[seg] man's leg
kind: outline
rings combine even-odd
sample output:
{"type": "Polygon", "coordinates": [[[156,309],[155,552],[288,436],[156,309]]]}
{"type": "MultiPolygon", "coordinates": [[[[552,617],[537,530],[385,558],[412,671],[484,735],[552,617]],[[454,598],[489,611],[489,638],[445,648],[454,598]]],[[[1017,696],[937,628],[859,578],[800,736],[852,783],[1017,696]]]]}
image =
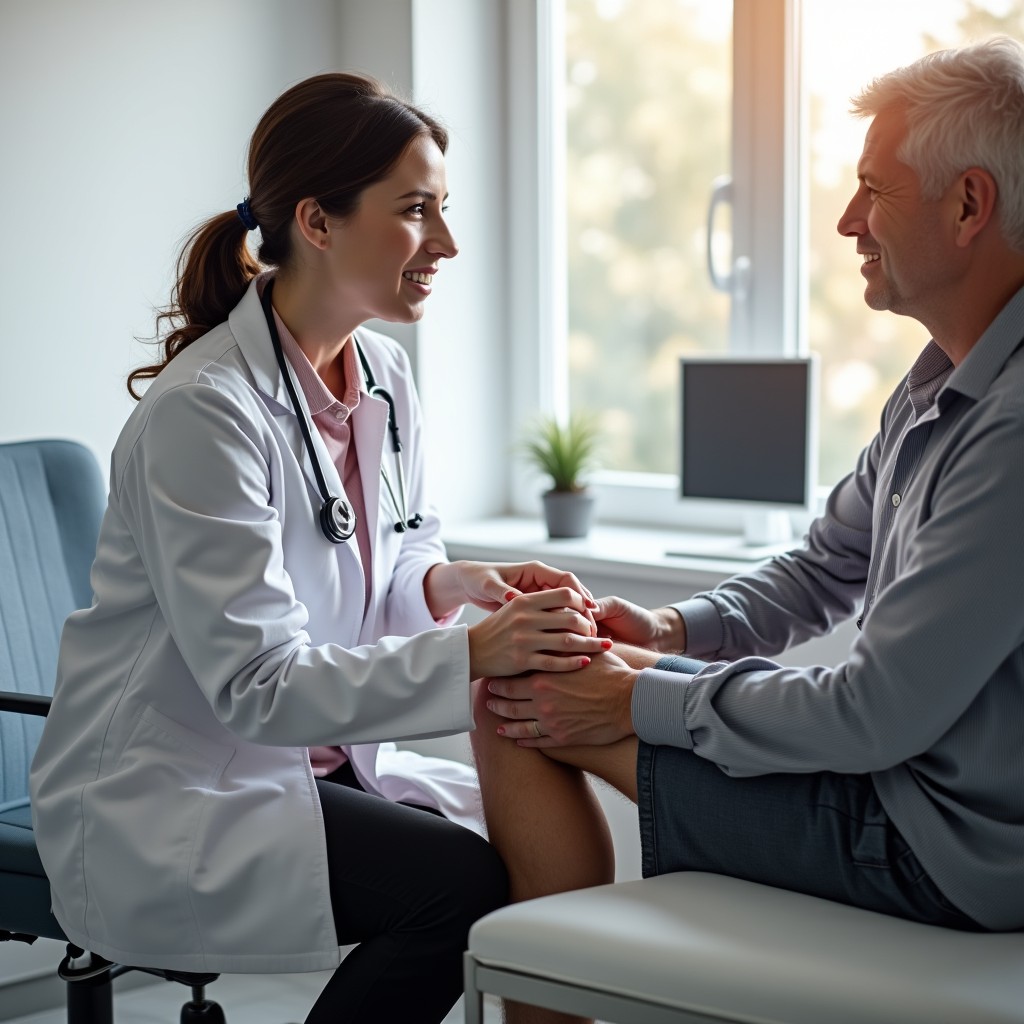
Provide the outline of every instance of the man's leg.
{"type": "MultiPolygon", "coordinates": [[[[566,770],[577,769],[600,776],[638,803],[644,876],[680,870],[699,870],[735,876],[920,921],[973,931],[979,928],[940,893],[882,808],[869,776],[820,773],[733,778],[692,751],[669,747],[652,747],[632,739],[605,746],[544,748],[543,754],[566,770]]],[[[545,799],[530,801],[530,792],[512,782],[529,755],[538,753],[494,734],[501,720],[485,709],[485,693],[478,705],[478,757],[502,765],[503,785],[483,788],[489,821],[501,836],[499,849],[513,878],[513,899],[595,884],[600,878],[584,881],[583,865],[562,865],[555,879],[543,867],[554,846],[571,848],[574,857],[588,843],[586,830],[574,837],[573,801],[580,793],[565,775],[546,771],[542,759],[530,759],[528,790],[545,789],[545,799]],[[556,794],[546,790],[549,779],[563,779],[556,794]],[[550,833],[537,846],[538,833],[550,833]]],[[[685,659],[655,659],[661,669],[693,672],[700,665],[685,659]]],[[[515,1022],[558,1020],[544,1015],[509,1019],[515,1022]]]]}
{"type": "MultiPolygon", "coordinates": [[[[519,747],[515,742],[496,734],[503,720],[486,708],[487,690],[480,686],[475,702],[476,728],[471,736],[479,777],[489,838],[509,870],[510,900],[517,901],[614,881],[614,852],[606,820],[588,780],[571,759],[572,752],[602,751],[606,748],[565,748],[554,751],[568,763],[559,763],[538,750],[519,747]]],[[[583,1019],[516,1003],[506,1003],[506,1020],[511,1024],[578,1024],[583,1019]]],[[[622,780],[623,785],[632,787],[635,799],[635,741],[632,768],[625,772],[626,751],[616,758],[615,778],[631,775],[631,781],[622,780]]]]}
{"type": "Polygon", "coordinates": [[[636,737],[631,737],[612,744],[597,746],[577,746],[544,748],[543,753],[549,758],[601,778],[635,803],[638,799],[637,784],[637,761],[639,742],[636,737]]]}

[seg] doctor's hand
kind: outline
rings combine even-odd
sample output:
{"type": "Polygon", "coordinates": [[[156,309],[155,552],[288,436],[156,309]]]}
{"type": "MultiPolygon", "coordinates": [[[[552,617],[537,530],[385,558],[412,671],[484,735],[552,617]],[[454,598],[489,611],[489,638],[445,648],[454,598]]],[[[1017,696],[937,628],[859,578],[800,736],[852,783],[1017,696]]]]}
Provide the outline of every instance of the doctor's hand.
{"type": "Polygon", "coordinates": [[[593,625],[587,614],[585,599],[576,591],[567,586],[515,596],[482,621],[469,627],[470,678],[515,675],[532,669],[555,673],[574,671],[589,664],[590,657],[610,648],[610,641],[593,635],[593,625]]]}
{"type": "Polygon", "coordinates": [[[610,596],[599,599],[593,613],[600,634],[629,645],[648,648],[666,653],[679,653],[685,649],[686,639],[685,623],[680,613],[675,608],[667,607],[654,610],[648,610],[618,597],[610,596]]]}
{"type": "Polygon", "coordinates": [[[508,720],[497,732],[522,746],[544,747],[609,744],[634,734],[631,713],[632,692],[639,670],[632,668],[612,651],[596,657],[582,670],[564,674],[534,673],[522,678],[486,680],[490,695],[486,707],[508,720]]]}

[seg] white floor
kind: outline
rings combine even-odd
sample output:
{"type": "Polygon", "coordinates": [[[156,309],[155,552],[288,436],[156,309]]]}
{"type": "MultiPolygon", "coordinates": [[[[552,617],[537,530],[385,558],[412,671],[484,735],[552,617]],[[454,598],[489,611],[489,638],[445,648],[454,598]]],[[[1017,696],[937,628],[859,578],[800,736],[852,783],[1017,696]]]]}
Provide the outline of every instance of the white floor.
{"type": "MultiPolygon", "coordinates": [[[[222,975],[208,990],[208,996],[223,1007],[228,1024],[288,1024],[302,1021],[331,974],[327,972],[322,974],[302,974],[267,976],[244,975],[222,975]]],[[[189,992],[181,985],[161,982],[119,992],[115,981],[115,1024],[178,1024],[180,1009],[189,992]]],[[[12,1019],[4,1024],[67,1024],[63,1008],[12,1019]]],[[[497,1003],[489,1001],[485,1008],[486,1024],[499,1024],[501,1017],[497,1003]]],[[[444,1024],[464,1024],[461,999],[445,1019],[444,1024]]],[[[382,1020],[381,1024],[393,1024],[382,1020]]]]}

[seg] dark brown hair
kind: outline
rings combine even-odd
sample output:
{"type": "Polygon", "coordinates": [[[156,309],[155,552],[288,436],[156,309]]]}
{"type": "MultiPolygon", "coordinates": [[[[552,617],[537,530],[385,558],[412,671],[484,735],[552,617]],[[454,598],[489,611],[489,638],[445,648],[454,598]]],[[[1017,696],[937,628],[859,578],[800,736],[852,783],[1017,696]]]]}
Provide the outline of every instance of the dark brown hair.
{"type": "Polygon", "coordinates": [[[157,333],[163,359],[130,372],[127,383],[130,395],[139,400],[136,383],[156,376],[171,360],[195,340],[225,319],[243,296],[250,282],[265,266],[286,267],[292,255],[290,227],[298,202],[312,196],[327,215],[342,219],[353,212],[364,189],[386,177],[414,138],[428,134],[445,153],[449,139],[444,128],[421,110],[391,94],[375,79],[354,74],[330,73],[308,78],[286,91],[269,107],[256,127],[249,145],[248,172],[251,211],[262,235],[256,259],[247,242],[248,231],[236,211],[218,214],[199,226],[187,239],[177,261],[177,277],[169,306],[157,314],[157,333]]]}

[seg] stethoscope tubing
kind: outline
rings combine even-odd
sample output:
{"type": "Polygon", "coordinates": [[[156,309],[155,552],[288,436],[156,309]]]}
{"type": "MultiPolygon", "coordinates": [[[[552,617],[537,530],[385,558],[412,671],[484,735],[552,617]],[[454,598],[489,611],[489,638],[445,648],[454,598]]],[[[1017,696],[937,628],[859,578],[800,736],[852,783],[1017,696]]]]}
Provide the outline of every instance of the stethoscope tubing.
{"type": "MultiPolygon", "coordinates": [[[[327,539],[333,543],[344,543],[356,532],[356,514],[346,500],[330,494],[322,468],[314,447],[309,426],[289,371],[274,318],[272,304],[272,290],[274,282],[272,277],[265,286],[261,301],[276,359],[300,427],[304,446],[309,456],[323,503],[319,517],[321,529],[327,539]]],[[[399,517],[394,526],[396,533],[418,528],[423,520],[419,513],[409,518],[402,455],[402,445],[397,421],[395,401],[389,391],[377,383],[363,349],[353,335],[352,340],[364,375],[367,395],[385,401],[388,409],[388,427],[393,455],[396,463],[399,490],[396,494],[389,475],[382,462],[380,469],[382,479],[392,504],[399,517]]]]}

